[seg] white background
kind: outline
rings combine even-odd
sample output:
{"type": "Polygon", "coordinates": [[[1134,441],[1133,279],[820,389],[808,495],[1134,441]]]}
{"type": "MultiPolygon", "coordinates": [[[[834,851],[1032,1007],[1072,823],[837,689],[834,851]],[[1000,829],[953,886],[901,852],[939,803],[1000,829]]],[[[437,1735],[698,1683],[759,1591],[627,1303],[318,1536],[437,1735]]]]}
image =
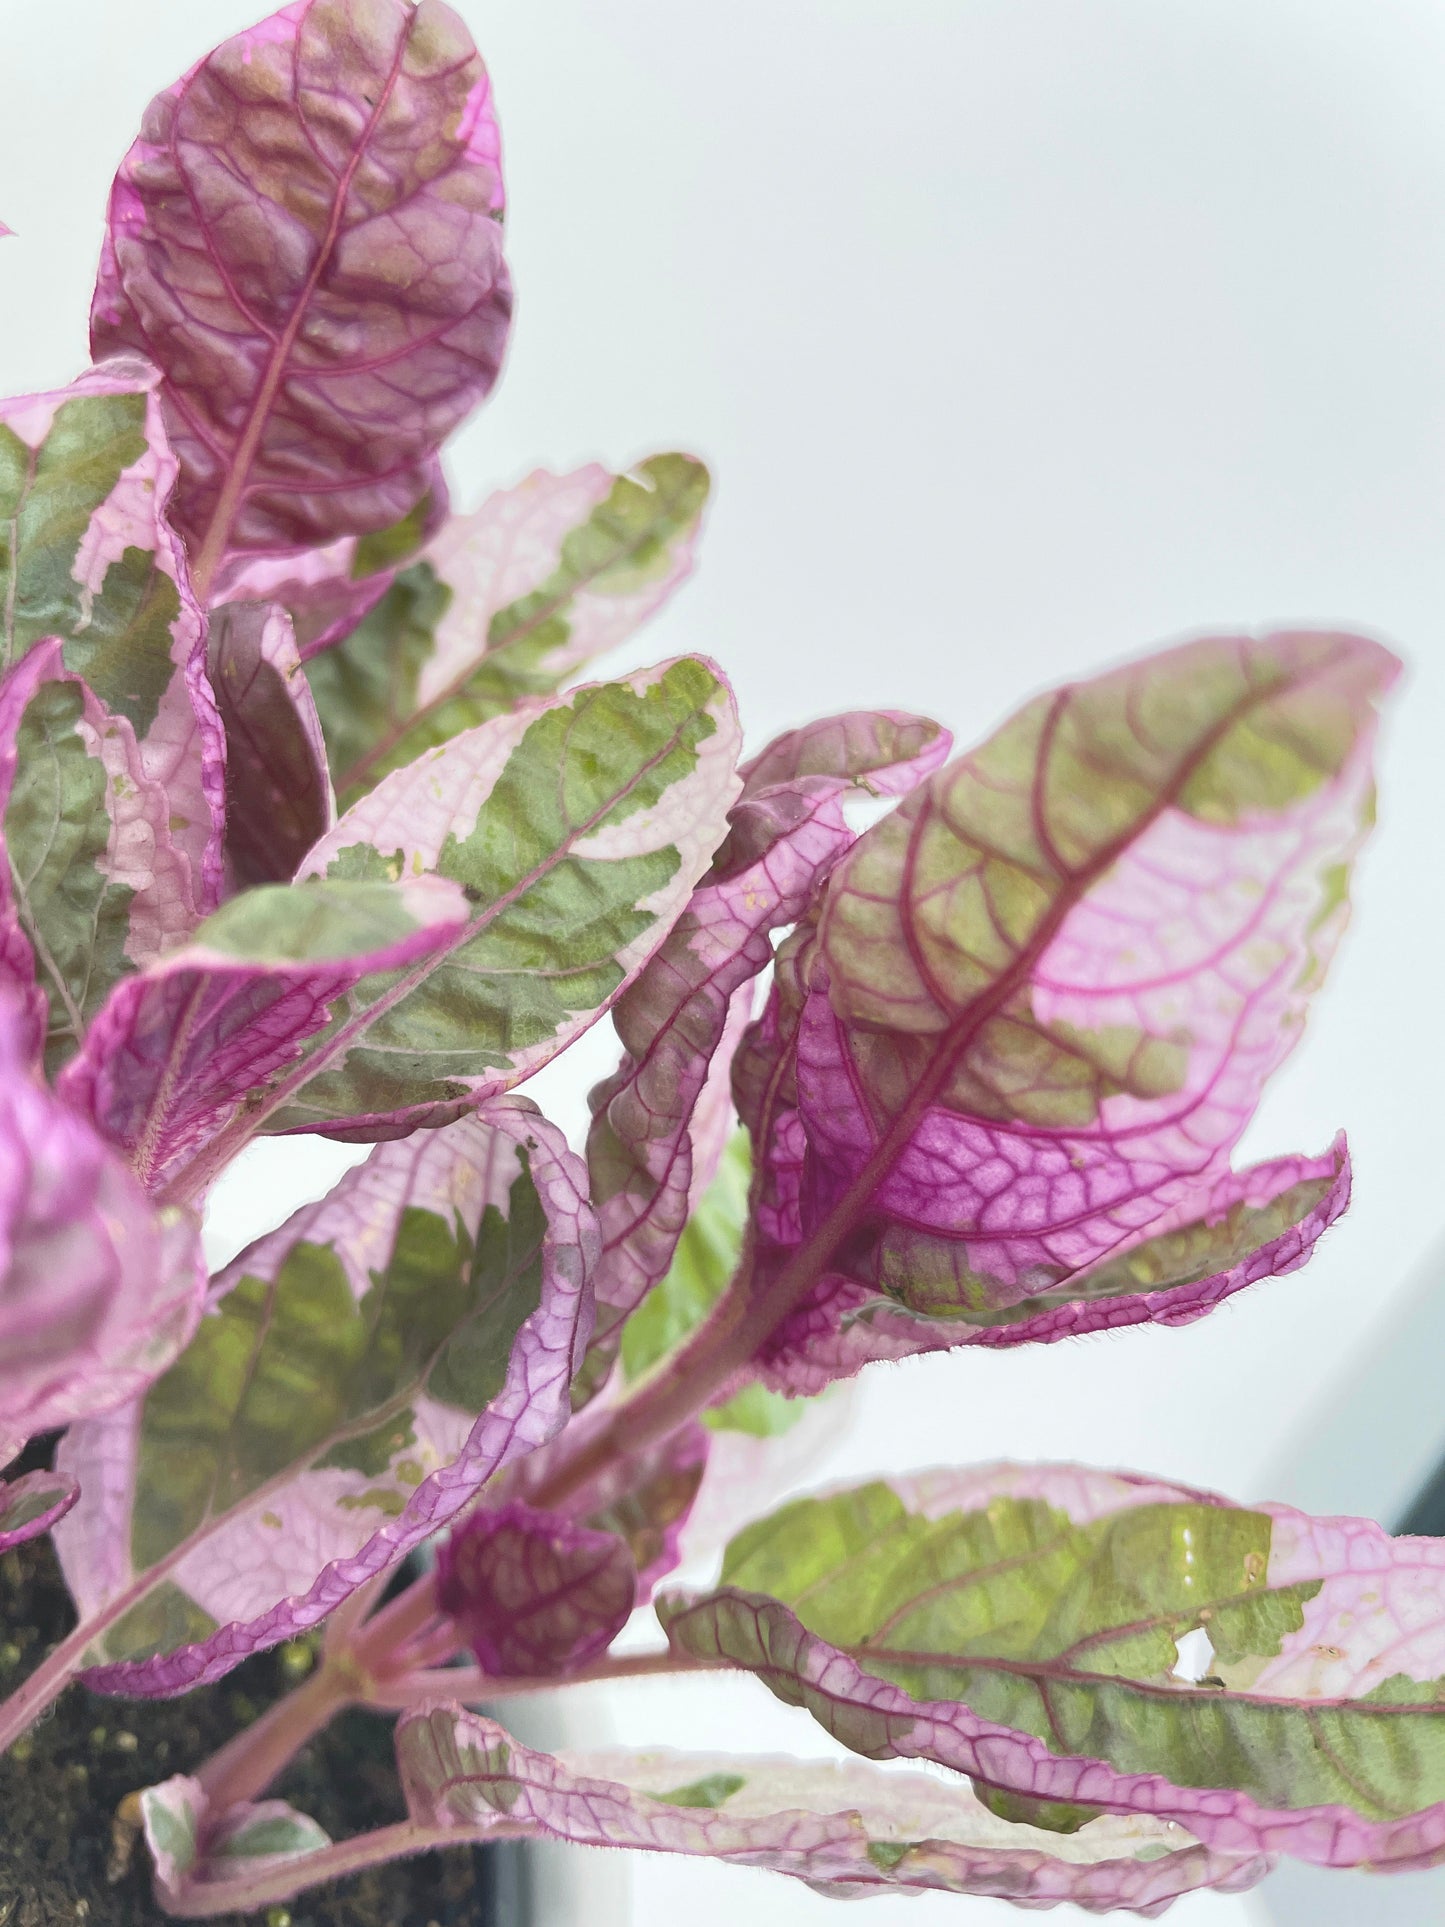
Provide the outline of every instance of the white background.
{"type": "MultiPolygon", "coordinates": [[[[1357,1203],[1305,1273],[1258,1288],[1189,1331],[1132,1333],[1016,1355],[967,1354],[874,1372],[830,1475],[999,1456],[1070,1457],[1149,1469],[1234,1493],[1393,1513],[1440,1444],[1438,1349],[1413,1342],[1445,1208],[1440,1009],[1445,939],[1445,652],[1445,17],[1436,0],[745,0],[710,6],[668,0],[465,0],[499,90],[520,323],[502,389],[453,449],[460,505],[533,466],[689,446],[713,463],[718,491],[699,578],[633,652],[638,660],[701,647],[730,669],[752,738],[826,709],[880,703],[935,712],[968,743],[1036,688],[1192,629],[1300,620],[1362,624],[1395,641],[1411,666],[1384,744],[1381,825],[1358,882],[1358,918],[1303,1046],[1267,1101],[1248,1150],[1320,1150],[1343,1121],[1356,1153],[1357,1203]],[[1359,1375],[1392,1347],[1412,1368],[1363,1399],[1359,1375]]],[[[6,391],[62,382],[83,362],[85,313],[107,182],[150,94],[255,12],[257,0],[0,0],[0,214],[19,235],[0,244],[0,347],[6,391]]],[[[630,1917],[591,1858],[576,1920],[722,1922],[745,1906],[751,1927],[837,1918],[803,1890],[759,1875],[652,1860],[635,1870],[630,1917]]],[[[651,1690],[590,1712],[627,1738],[820,1750],[809,1725],[748,1686],[651,1690]]],[[[319,1144],[310,1164],[292,1141],[251,1162],[219,1202],[218,1249],[264,1228],[336,1155],[319,1144]]],[[[993,1902],[873,1902],[869,1927],[1015,1918],[993,1902]]],[[[1177,1907],[1178,1927],[1237,1927],[1253,1903],[1203,1898],[1177,1907]]],[[[567,1115],[611,1048],[604,1038],[553,1100],[567,1115]]]]}

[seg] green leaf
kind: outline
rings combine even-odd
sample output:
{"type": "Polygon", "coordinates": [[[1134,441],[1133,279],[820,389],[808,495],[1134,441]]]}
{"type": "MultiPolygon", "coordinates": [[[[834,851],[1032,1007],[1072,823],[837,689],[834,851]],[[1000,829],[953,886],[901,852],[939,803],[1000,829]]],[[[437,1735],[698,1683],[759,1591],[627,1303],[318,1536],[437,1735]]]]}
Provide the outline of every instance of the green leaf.
{"type": "Polygon", "coordinates": [[[144,776],[130,723],[110,715],[79,679],[64,675],[54,641],[22,664],[0,700],[0,735],[9,735],[13,774],[8,797],[0,797],[11,906],[35,960],[36,980],[48,1006],[46,1065],[52,1075],[75,1049],[115,981],[185,937],[196,918],[189,868],[170,842],[166,793],[144,776]]]}
{"type": "Polygon", "coordinates": [[[1366,1521],[1313,1521],[1282,1508],[1254,1510],[1079,1468],[1000,1467],[869,1485],[788,1506],[743,1532],[727,1550],[721,1590],[694,1602],[669,1598],[658,1607],[679,1650],[752,1668],[785,1700],[804,1704],[847,1745],[878,1758],[893,1753],[931,1758],[1029,1803],[1016,1814],[1037,1826],[1075,1826],[1079,1807],[1136,1808],[1176,1819],[1238,1850],[1296,1848],[1286,1816],[1317,1807],[1339,1815],[1306,1842],[1307,1856],[1338,1864],[1417,1852],[1421,1832],[1396,1825],[1445,1800],[1445,1680],[1435,1677],[1444,1626],[1434,1542],[1391,1538],[1366,1521]],[[1213,1651],[1197,1685],[1177,1673],[1181,1637],[1203,1631],[1213,1651]]]}
{"type": "Polygon", "coordinates": [[[459,885],[476,911],[468,923],[420,964],[368,983],[306,1047],[302,1062],[271,1095],[265,1130],[345,1127],[367,1135],[403,1122],[439,1122],[529,1076],[596,1019],[646,962],[685,903],[720,839],[736,786],[737,725],[730,693],[708,663],[686,658],[629,680],[582,689],[531,716],[497,718],[394,774],[348,812],[308,858],[307,873],[352,880],[438,875],[459,885]]]}
{"type": "MultiPolygon", "coordinates": [[[[621,1357],[625,1378],[635,1380],[673,1351],[703,1322],[737,1268],[747,1214],[752,1160],[746,1131],[739,1131],[730,1139],[715,1176],[680,1237],[672,1266],[622,1328],[621,1357]]],[[[717,1431],[737,1431],[760,1437],[776,1436],[791,1429],[809,1409],[804,1401],[787,1398],[754,1383],[702,1414],[703,1423],[717,1431]]]]}
{"type": "Polygon", "coordinates": [[[511,710],[524,698],[549,695],[591,658],[618,645],[668,597],[688,572],[708,485],[706,468],[688,456],[664,453],[615,476],[595,465],[564,477],[538,472],[517,488],[494,496],[474,515],[453,517],[348,639],[307,663],[340,799],[347,806],[388,773],[468,728],[511,710]]]}

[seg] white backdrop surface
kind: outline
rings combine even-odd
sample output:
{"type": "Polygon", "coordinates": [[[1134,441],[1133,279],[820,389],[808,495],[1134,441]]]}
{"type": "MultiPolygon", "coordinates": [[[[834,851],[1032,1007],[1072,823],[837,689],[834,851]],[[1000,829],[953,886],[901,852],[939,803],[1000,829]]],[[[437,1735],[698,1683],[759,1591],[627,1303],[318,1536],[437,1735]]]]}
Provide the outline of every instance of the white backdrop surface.
{"type": "MultiPolygon", "coordinates": [[[[1361,1362],[1398,1345],[1445,1213],[1440,994],[1445,932],[1445,15],[1434,0],[835,0],[738,0],[713,8],[647,0],[462,0],[495,77],[506,143],[519,326],[499,395],[454,444],[454,494],[462,506],[534,466],[689,446],[712,463],[718,489],[698,579],[630,654],[635,661],[701,647],[732,672],[752,739],[826,709],[881,703],[935,712],[967,743],[1040,686],[1193,629],[1297,621],[1363,624],[1395,642],[1410,665],[1384,744],[1380,829],[1359,878],[1357,920],[1302,1048],[1269,1096],[1247,1150],[1319,1149],[1346,1123],[1356,1158],[1356,1204],[1305,1272],[1236,1299],[1203,1325],[878,1370],[827,1476],[991,1457],[1072,1457],[1151,1470],[1232,1492],[1391,1513],[1445,1438],[1426,1372],[1321,1459],[1308,1442],[1349,1399],[1361,1362]]],[[[6,392],[64,381],[84,361],[86,308],[107,182],[149,96],[265,0],[0,0],[0,214],[18,236],[0,244],[0,348],[6,392]]],[[[812,1923],[837,1914],[804,1891],[758,1875],[654,1860],[633,1869],[630,1904],[592,1859],[565,1921],[812,1923]]],[[[822,1750],[807,1722],[748,1687],[708,1685],[588,1700],[587,1723],[626,1738],[822,1750]]],[[[346,1154],[266,1146],[225,1185],[212,1226],[218,1257],[273,1221],[346,1154]]],[[[873,1902],[871,1927],[1013,1918],[1000,1904],[873,1902]]],[[[611,1047],[601,1034],[548,1079],[548,1099],[568,1122],[611,1047]]],[[[1259,1902],[1201,1899],[1178,1906],[1178,1927],[1236,1927],[1259,1902]]]]}

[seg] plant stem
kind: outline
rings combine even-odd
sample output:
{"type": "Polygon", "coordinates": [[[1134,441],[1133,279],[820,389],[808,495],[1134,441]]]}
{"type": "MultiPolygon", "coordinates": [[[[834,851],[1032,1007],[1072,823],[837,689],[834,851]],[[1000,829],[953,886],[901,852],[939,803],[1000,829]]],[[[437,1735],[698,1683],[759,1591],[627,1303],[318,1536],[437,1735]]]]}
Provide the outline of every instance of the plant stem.
{"type": "Polygon", "coordinates": [[[350,1642],[350,1651],[356,1666],[370,1676],[385,1668],[387,1657],[398,1651],[404,1642],[422,1632],[438,1614],[435,1573],[427,1572],[389,1602],[359,1630],[350,1642]]]}
{"type": "Polygon", "coordinates": [[[343,1658],[323,1663],[312,1676],[271,1707],[214,1754],[196,1774],[212,1806],[218,1811],[256,1798],[289,1763],[302,1746],[327,1725],[337,1712],[364,1696],[367,1682],[343,1658]]]}
{"type": "Polygon", "coordinates": [[[28,1729],[53,1702],[80,1669],[84,1654],[101,1628],[95,1620],[81,1624],[36,1667],[13,1695],[0,1706],[0,1754],[5,1753],[28,1729]]]}
{"type": "MultiPolygon", "coordinates": [[[[402,1821],[235,1879],[189,1885],[161,1899],[166,1911],[190,1918],[208,1918],[285,1902],[306,1888],[430,1849],[458,1844],[456,1829],[402,1821]]],[[[500,1821],[488,1829],[488,1839],[522,1838],[526,1830],[500,1821]]]]}

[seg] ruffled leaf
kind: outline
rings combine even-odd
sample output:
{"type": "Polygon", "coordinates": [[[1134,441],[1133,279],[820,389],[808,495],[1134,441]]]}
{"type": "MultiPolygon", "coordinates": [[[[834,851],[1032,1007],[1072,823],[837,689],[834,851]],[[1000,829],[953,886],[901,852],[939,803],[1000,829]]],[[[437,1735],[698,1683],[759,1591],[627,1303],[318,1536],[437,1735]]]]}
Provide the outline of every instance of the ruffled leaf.
{"type": "Polygon", "coordinates": [[[618,476],[595,464],[563,477],[539,471],[515,488],[492,496],[475,514],[451,517],[350,638],[308,664],[331,755],[338,793],[348,805],[386,774],[464,730],[506,712],[528,697],[550,695],[587,662],[622,643],[661,606],[690,572],[709,479],[702,464],[684,455],[663,453],[618,476]]]}
{"type": "Polygon", "coordinates": [[[27,1073],[24,1023],[8,1002],[0,1002],[0,1359],[0,1465],[13,1456],[28,1438],[132,1399],[168,1365],[188,1340],[199,1316],[205,1278],[197,1224],[188,1212],[154,1206],[124,1164],[87,1124],[27,1073]]]}
{"type": "Polygon", "coordinates": [[[65,669],[82,678],[101,704],[135,733],[143,776],[167,797],[169,837],[192,871],[191,893],[202,912],[215,904],[220,886],[225,745],[206,673],[204,621],[189,584],[182,547],[165,520],[178,469],[163,426],[155,369],[129,355],[97,367],[63,390],[0,402],[0,527],[9,530],[0,554],[0,667],[9,668],[42,640],[60,638],[65,669]]]}
{"type": "Polygon", "coordinates": [[[996,1896],[1037,1908],[1068,1900],[1095,1914],[1118,1909],[1153,1915],[1182,1893],[1205,1887],[1235,1892],[1255,1884],[1269,1864],[1258,1856],[1234,1858],[1210,1851],[1178,1827],[1138,1817],[1097,1819],[1067,1838],[1000,1820],[964,1788],[916,1775],[886,1774],[860,1764],[654,1753],[550,1756],[521,1745],[495,1723],[451,1705],[404,1717],[398,1728],[398,1756],[410,1810],[417,1823],[467,1841],[520,1832],[581,1844],[702,1855],[788,1874],[840,1899],[893,1889],[996,1896]]]}
{"type": "Polygon", "coordinates": [[[335,824],[335,810],[320,724],[300,660],[291,619],[279,605],[253,602],[224,605],[210,619],[209,670],[227,737],[226,852],[236,881],[243,886],[290,880],[310,848],[335,824]]]}
{"type": "Polygon", "coordinates": [[[849,1748],[873,1758],[922,1757],[969,1775],[997,1811],[1053,1826],[1077,1826],[1099,1809],[1173,1820],[1222,1853],[1284,1852],[1325,1865],[1424,1866],[1445,1853],[1445,1587],[1445,1548],[1437,1540],[1393,1538],[1368,1521],[1312,1519],[1283,1507],[1240,1508],[1205,1494],[1078,1468],[1001,1466],[882,1482],[796,1503],[745,1531],[727,1550],[721,1589],[697,1599],[665,1598],[658,1609],[678,1650],[753,1669],[782,1700],[803,1706],[849,1748]],[[1203,1666],[1181,1666],[1180,1640],[1207,1638],[1203,1666]]]}
{"type": "MultiPolygon", "coordinates": [[[[8,872],[0,891],[9,938],[0,947],[13,954],[21,937],[33,960],[33,982],[44,1002],[44,1058],[51,1071],[73,1053],[114,982],[185,939],[199,919],[189,866],[170,838],[168,794],[145,774],[130,722],[107,711],[80,678],[64,671],[57,638],[35,647],[0,686],[0,783],[9,776],[3,795],[3,836],[8,872]]],[[[19,988],[29,991],[23,964],[19,988]]]]}
{"type": "Polygon", "coordinates": [[[992,1324],[1011,1342],[1164,1313],[1177,1321],[1255,1277],[1297,1264],[1348,1192],[1342,1151],[1230,1180],[1228,1154],[1295,1038],[1346,919],[1349,866],[1370,819],[1374,706],[1398,667],[1376,643],[1338,634],[1198,641],[1035,700],[978,751],[951,764],[860,840],[836,870],[815,921],[801,924],[779,969],[772,1004],[738,1057],[738,1100],[762,1159],[759,1271],[779,1277],[802,1246],[822,1281],[777,1333],[764,1358],[775,1382],[802,1389],[868,1358],[970,1339],[992,1324]],[[834,1362],[814,1364],[830,1329],[834,1362]]]}
{"type": "Polygon", "coordinates": [[[836,717],[786,734],[743,769],[744,791],[730,814],[727,840],[656,957],[616,1007],[615,1022],[626,1053],[618,1071],[592,1094],[593,1120],[586,1148],[594,1195],[604,1228],[604,1255],[598,1278],[599,1323],[594,1376],[614,1348],[619,1324],[666,1272],[699,1188],[691,1122],[728,1027],[734,999],[772,959],[771,932],[798,918],[835,863],[854,840],[842,807],[848,793],[901,796],[941,763],[951,742],[945,730],[925,719],[885,712],[836,717]]]}
{"type": "Polygon", "coordinates": [[[502,255],[499,141],[487,75],[463,24],[440,0],[300,0],[223,44],[153,103],[116,179],[90,323],[95,354],[135,348],[161,367],[167,418],[182,466],[174,513],[206,593],[229,552],[300,550],[395,524],[427,494],[437,446],[493,387],[508,332],[512,295],[502,255]]]}
{"type": "Polygon", "coordinates": [[[382,780],[309,855],[303,873],[336,879],[438,876],[461,887],[473,909],[468,923],[419,966],[368,992],[304,1048],[302,1062],[270,1090],[251,1123],[268,1131],[318,1129],[367,1139],[446,1121],[531,1075],[602,1015],[657,949],[711,858],[736,791],[737,724],[731,693],[710,664],[686,658],[620,682],[585,687],[561,699],[483,724],[382,780]]]}
{"type": "Polygon", "coordinates": [[[76,1483],[63,1474],[39,1469],[9,1481],[0,1480],[0,1552],[4,1552],[49,1530],[71,1509],[79,1495],[76,1483]]]}
{"type": "Polygon", "coordinates": [[[355,988],[417,962],[462,926],[468,907],[459,890],[432,877],[401,884],[328,881],[253,890],[232,899],[201,926],[191,944],[117,985],[90,1027],[81,1050],[59,1076],[60,1093],[123,1151],[150,1191],[160,1193],[203,1166],[186,1195],[199,1195],[215,1167],[203,1162],[239,1119],[244,1124],[254,1092],[295,1063],[306,1041],[325,1029],[335,1009],[355,988]]]}
{"type": "Polygon", "coordinates": [[[577,1671],[606,1652],[632,1613],[638,1576],[626,1541],[611,1532],[583,1526],[560,1514],[513,1502],[497,1510],[479,1509],[458,1527],[437,1553],[437,1601],[485,1672],[500,1677],[558,1677],[577,1671]]]}
{"type": "Polygon", "coordinates": [[[579,1189],[580,1165],[531,1106],[511,1102],[414,1142],[382,1145],[328,1194],[242,1254],[214,1283],[209,1310],[190,1347],[144,1399],[109,1418],[74,1426],[61,1446],[61,1465],[80,1480],[83,1499],[56,1536],[66,1577],[84,1618],[106,1613],[89,1680],[101,1690],[163,1696],[221,1676],[249,1652],[313,1626],[353,1590],[448,1522],[498,1468],[550,1437],[566,1418],[568,1384],[590,1323],[589,1269],[596,1256],[596,1223],[579,1189]]]}

